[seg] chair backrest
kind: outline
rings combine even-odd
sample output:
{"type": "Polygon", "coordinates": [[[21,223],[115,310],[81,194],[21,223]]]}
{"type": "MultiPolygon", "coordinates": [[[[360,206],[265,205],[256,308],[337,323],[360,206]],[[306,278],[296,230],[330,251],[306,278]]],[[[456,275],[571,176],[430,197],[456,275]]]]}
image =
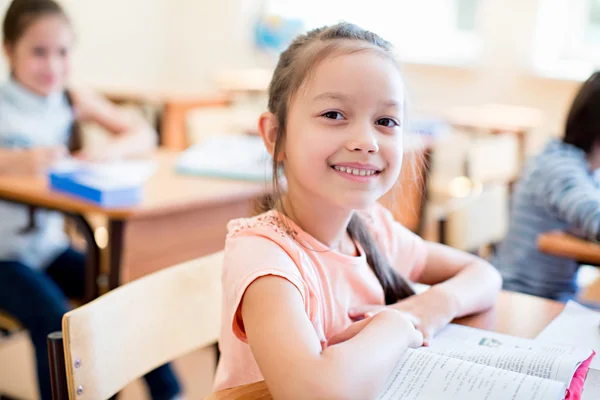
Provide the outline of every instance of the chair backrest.
{"type": "Polygon", "coordinates": [[[485,245],[500,242],[507,231],[508,211],[508,188],[506,184],[495,183],[484,185],[481,193],[467,197],[446,216],[446,232],[444,232],[446,243],[452,247],[467,251],[476,250],[485,245]]]}
{"type": "Polygon", "coordinates": [[[122,389],[129,383],[157,367],[194,350],[217,342],[220,329],[221,309],[221,287],[222,253],[217,253],[163,270],[139,279],[114,290],[85,305],[66,314],[63,319],[63,340],[68,391],[70,399],[107,399],[122,389]]]}
{"type": "Polygon", "coordinates": [[[468,177],[473,180],[480,183],[497,182],[512,182],[517,178],[520,172],[520,164],[519,143],[516,135],[507,134],[503,135],[483,135],[475,137],[472,141],[467,153],[467,161],[468,177]]]}

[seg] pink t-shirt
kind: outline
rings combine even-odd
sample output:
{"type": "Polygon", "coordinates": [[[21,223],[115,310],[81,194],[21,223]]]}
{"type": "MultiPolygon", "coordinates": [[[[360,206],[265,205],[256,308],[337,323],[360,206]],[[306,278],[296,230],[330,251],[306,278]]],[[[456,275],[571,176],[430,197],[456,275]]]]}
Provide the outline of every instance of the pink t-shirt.
{"type": "MultiPolygon", "coordinates": [[[[295,240],[290,237],[281,221],[284,217],[275,211],[270,211],[256,217],[231,221],[228,226],[229,233],[226,242],[222,282],[224,290],[221,332],[219,343],[221,355],[213,389],[218,390],[264,380],[247,342],[239,310],[242,297],[250,284],[262,276],[275,275],[286,279],[296,287],[303,299],[305,310],[323,347],[332,336],[348,327],[352,322],[348,316],[349,309],[358,305],[384,304],[384,296],[382,287],[366,261],[365,254],[358,244],[359,256],[349,256],[330,249],[288,220],[289,227],[296,232],[295,240]]],[[[390,212],[380,205],[359,213],[383,253],[398,272],[413,282],[417,279],[425,265],[426,253],[424,241],[394,220],[390,212]]]]}

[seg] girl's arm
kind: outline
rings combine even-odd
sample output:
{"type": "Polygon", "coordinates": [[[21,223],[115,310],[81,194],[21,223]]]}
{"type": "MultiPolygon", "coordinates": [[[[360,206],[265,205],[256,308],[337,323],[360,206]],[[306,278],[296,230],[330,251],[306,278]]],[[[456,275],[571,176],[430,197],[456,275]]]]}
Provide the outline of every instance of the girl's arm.
{"type": "Polygon", "coordinates": [[[449,303],[453,305],[452,318],[460,317],[487,309],[494,305],[502,285],[502,280],[500,274],[492,265],[480,258],[465,252],[437,243],[425,242],[427,249],[427,260],[424,268],[417,281],[424,284],[433,285],[431,289],[443,296],[447,297],[449,303]]]}
{"type": "Polygon", "coordinates": [[[8,149],[0,147],[0,174],[12,174],[35,175],[45,172],[50,166],[67,153],[66,148],[60,147],[39,147],[28,149],[8,149]]]}
{"type": "Polygon", "coordinates": [[[488,309],[493,306],[501,290],[502,280],[497,270],[487,262],[473,255],[437,243],[425,242],[427,257],[425,265],[420,275],[415,279],[420,283],[431,285],[431,288],[422,293],[408,298],[397,303],[393,307],[415,315],[420,321],[419,328],[423,333],[426,346],[436,333],[456,318],[488,309]]]}
{"type": "MultiPolygon", "coordinates": [[[[419,320],[419,328],[423,333],[426,346],[433,336],[455,318],[482,311],[493,306],[500,292],[502,280],[497,270],[487,262],[473,255],[437,243],[425,242],[427,256],[426,261],[420,276],[414,277],[417,282],[433,286],[424,292],[400,301],[390,307],[412,314],[419,320]]],[[[350,318],[361,318],[365,313],[377,310],[382,306],[363,306],[349,311],[350,318]]]]}
{"type": "MultiPolygon", "coordinates": [[[[156,149],[157,134],[153,128],[140,116],[134,113],[126,113],[102,96],[90,91],[78,90],[71,91],[77,119],[83,121],[95,122],[113,135],[116,139],[106,148],[98,151],[101,159],[103,154],[111,158],[120,158],[142,154],[146,154],[156,149]]],[[[98,155],[94,150],[89,156],[93,158],[98,155]]]]}
{"type": "Polygon", "coordinates": [[[401,354],[408,347],[420,346],[422,338],[405,315],[394,310],[386,310],[358,323],[362,329],[349,335],[350,339],[323,349],[311,322],[306,314],[302,297],[296,288],[285,279],[274,276],[267,276],[258,279],[247,288],[241,305],[243,324],[250,347],[274,399],[297,399],[309,397],[316,399],[359,399],[376,398],[383,388],[401,354]]]}
{"type": "Polygon", "coordinates": [[[582,166],[580,161],[567,157],[560,157],[547,164],[539,177],[541,190],[540,197],[547,209],[554,213],[559,219],[568,223],[572,228],[576,228],[587,238],[593,240],[600,240],[600,190],[598,183],[587,169],[587,166],[582,166]]]}

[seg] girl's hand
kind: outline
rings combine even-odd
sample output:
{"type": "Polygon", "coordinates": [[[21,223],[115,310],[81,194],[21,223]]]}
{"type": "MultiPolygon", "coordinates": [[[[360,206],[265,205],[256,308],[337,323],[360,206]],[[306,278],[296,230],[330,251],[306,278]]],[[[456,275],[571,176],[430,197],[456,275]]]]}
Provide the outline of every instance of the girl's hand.
{"type": "Polygon", "coordinates": [[[135,147],[129,137],[114,141],[97,149],[91,149],[74,153],[72,156],[77,159],[84,161],[96,163],[101,163],[133,159],[146,159],[152,157],[155,151],[154,147],[142,146],[135,147]]]}
{"type": "MultiPolygon", "coordinates": [[[[450,295],[442,289],[434,286],[428,290],[420,294],[414,295],[395,304],[387,307],[402,311],[406,313],[414,315],[419,321],[417,327],[422,333],[424,337],[424,345],[428,345],[435,334],[438,332],[455,318],[457,306],[454,297],[450,295]]],[[[349,316],[353,319],[358,319],[365,316],[365,314],[379,310],[384,307],[378,305],[376,306],[368,306],[358,307],[350,311],[349,316]]]]}
{"type": "Polygon", "coordinates": [[[67,148],[60,146],[54,147],[37,147],[29,149],[19,150],[15,150],[14,164],[12,166],[8,166],[7,171],[10,173],[29,175],[37,175],[45,172],[56,162],[67,154],[67,148]]]}
{"type": "Polygon", "coordinates": [[[422,345],[423,339],[422,334],[415,328],[418,324],[418,319],[412,315],[404,312],[400,312],[394,309],[380,306],[380,308],[374,311],[370,311],[365,314],[363,319],[357,322],[352,323],[349,327],[333,336],[326,342],[329,346],[344,342],[351,339],[364,329],[368,324],[375,320],[386,319],[392,319],[397,321],[405,327],[401,328],[402,332],[408,336],[408,347],[418,347],[422,345]]]}
{"type": "MultiPolygon", "coordinates": [[[[408,313],[392,308],[380,311],[373,315],[372,320],[374,322],[380,320],[384,320],[384,324],[392,326],[395,324],[398,326],[397,331],[402,337],[406,339],[406,345],[411,348],[415,348],[423,346],[424,340],[423,334],[419,331],[415,325],[418,322],[414,316],[408,313]]],[[[371,313],[367,313],[367,315],[372,315],[371,313]]]]}
{"type": "Polygon", "coordinates": [[[75,158],[79,160],[96,163],[102,163],[121,160],[125,158],[122,149],[117,146],[113,145],[107,145],[100,149],[94,150],[90,150],[80,151],[71,155],[75,158]]]}
{"type": "Polygon", "coordinates": [[[368,317],[353,323],[344,330],[334,335],[327,340],[327,345],[330,346],[347,341],[355,336],[360,332],[367,326],[369,322],[371,322],[372,317],[368,317]]]}

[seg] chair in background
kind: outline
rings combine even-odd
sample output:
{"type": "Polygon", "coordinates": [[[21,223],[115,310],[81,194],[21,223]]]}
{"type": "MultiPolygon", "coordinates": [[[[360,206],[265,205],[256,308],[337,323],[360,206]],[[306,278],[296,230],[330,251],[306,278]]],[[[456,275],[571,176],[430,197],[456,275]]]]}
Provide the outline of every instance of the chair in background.
{"type": "Polygon", "coordinates": [[[450,137],[434,149],[429,190],[432,201],[428,203],[427,218],[427,239],[441,242],[466,251],[478,252],[485,248],[489,248],[501,241],[507,228],[510,187],[516,180],[520,172],[519,141],[515,135],[470,135],[460,131],[454,131],[450,137]]]}
{"type": "Polygon", "coordinates": [[[479,191],[468,196],[455,203],[455,207],[447,212],[440,225],[441,237],[439,241],[453,247],[465,251],[480,253],[486,246],[493,245],[500,242],[503,238],[508,227],[508,188],[506,184],[488,184],[481,187],[479,191]]]}
{"type": "Polygon", "coordinates": [[[19,323],[8,315],[0,311],[0,396],[8,396],[25,400],[37,400],[39,396],[36,377],[35,360],[34,350],[28,333],[21,327],[19,323]]]}
{"type": "Polygon", "coordinates": [[[466,161],[467,176],[472,180],[483,184],[491,182],[501,182],[510,184],[516,180],[520,173],[519,145],[517,137],[510,135],[499,135],[495,136],[488,135],[475,138],[467,150],[466,161]]]}
{"type": "Polygon", "coordinates": [[[157,367],[192,351],[216,343],[219,335],[221,315],[221,275],[223,256],[221,252],[191,261],[146,276],[118,288],[85,305],[66,314],[63,319],[63,330],[49,335],[49,355],[51,362],[51,379],[54,399],[94,399],[107,399],[120,391],[129,383],[157,367]]]}

